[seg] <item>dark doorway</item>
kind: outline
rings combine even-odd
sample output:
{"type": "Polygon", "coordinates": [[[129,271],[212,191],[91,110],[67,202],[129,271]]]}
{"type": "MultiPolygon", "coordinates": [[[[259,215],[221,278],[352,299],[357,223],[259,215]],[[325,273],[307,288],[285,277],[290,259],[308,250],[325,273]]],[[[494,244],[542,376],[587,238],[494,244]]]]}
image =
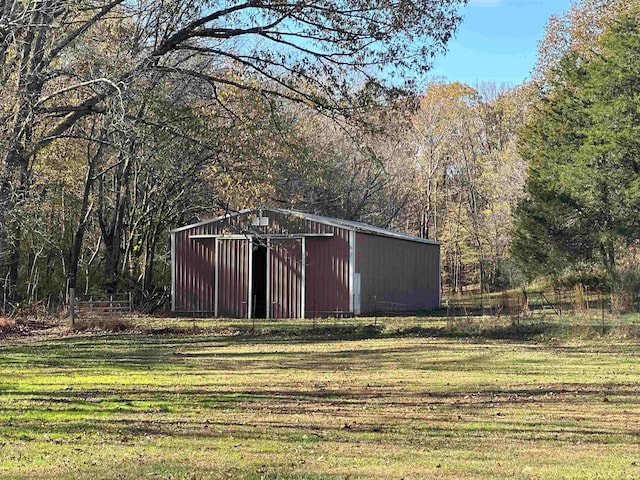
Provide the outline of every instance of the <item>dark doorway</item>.
{"type": "Polygon", "coordinates": [[[252,255],[252,280],[253,310],[253,318],[266,318],[267,277],[267,246],[254,243],[252,255]]]}

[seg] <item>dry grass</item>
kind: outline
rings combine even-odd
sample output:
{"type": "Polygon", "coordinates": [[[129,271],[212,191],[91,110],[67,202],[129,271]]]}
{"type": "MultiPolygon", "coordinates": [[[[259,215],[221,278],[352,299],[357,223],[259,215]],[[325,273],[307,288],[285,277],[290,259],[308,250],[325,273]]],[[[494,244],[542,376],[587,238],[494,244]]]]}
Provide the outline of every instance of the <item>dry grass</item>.
{"type": "Polygon", "coordinates": [[[112,332],[124,332],[134,330],[134,322],[125,316],[121,315],[97,315],[91,316],[87,315],[77,319],[71,329],[77,332],[95,331],[112,332]]]}
{"type": "Polygon", "coordinates": [[[14,320],[3,317],[0,316],[0,329],[9,329],[15,326],[15,322],[14,320]]]}

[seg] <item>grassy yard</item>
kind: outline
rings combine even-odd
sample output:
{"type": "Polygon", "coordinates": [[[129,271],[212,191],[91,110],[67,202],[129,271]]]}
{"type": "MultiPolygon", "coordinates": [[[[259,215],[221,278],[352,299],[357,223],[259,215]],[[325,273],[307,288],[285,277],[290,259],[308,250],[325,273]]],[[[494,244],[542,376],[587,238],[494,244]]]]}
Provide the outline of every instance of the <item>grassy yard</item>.
{"type": "Polygon", "coordinates": [[[218,323],[214,332],[205,321],[163,320],[155,323],[173,327],[134,334],[85,334],[38,338],[5,338],[0,345],[0,478],[183,479],[416,479],[420,478],[481,479],[639,479],[640,475],[640,346],[637,336],[613,335],[558,336],[526,329],[520,340],[514,335],[455,335],[462,330],[446,329],[442,319],[410,329],[415,319],[386,320],[382,329],[347,320],[319,325],[255,325],[256,336],[237,331],[233,324],[218,323]],[[389,327],[391,322],[402,327],[401,332],[389,327]]]}

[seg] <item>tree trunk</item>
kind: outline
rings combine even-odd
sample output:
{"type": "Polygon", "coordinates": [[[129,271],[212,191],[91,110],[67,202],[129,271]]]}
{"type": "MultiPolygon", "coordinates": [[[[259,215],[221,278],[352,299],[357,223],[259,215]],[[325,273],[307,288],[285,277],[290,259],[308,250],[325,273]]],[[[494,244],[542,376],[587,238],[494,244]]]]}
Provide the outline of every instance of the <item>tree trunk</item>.
{"type": "Polygon", "coordinates": [[[68,278],[68,289],[76,289],[78,268],[86,226],[91,209],[89,202],[90,194],[93,183],[93,178],[95,166],[95,162],[100,154],[100,148],[98,155],[90,161],[85,181],[83,196],[80,213],[80,218],[68,256],[69,262],[67,274],[68,278]]]}
{"type": "MultiPolygon", "coordinates": [[[[5,283],[7,275],[9,262],[8,261],[8,240],[7,217],[7,213],[8,209],[10,192],[8,187],[8,183],[4,179],[0,184],[0,282],[2,299],[8,298],[11,292],[8,282],[5,283]]],[[[0,312],[4,307],[5,306],[0,306],[0,312]]]]}
{"type": "Polygon", "coordinates": [[[18,210],[17,199],[25,195],[28,190],[28,158],[23,148],[17,147],[6,156],[6,169],[0,185],[0,273],[3,283],[2,296],[12,303],[19,298],[17,290],[20,259],[20,248],[21,226],[20,214],[18,210]]]}

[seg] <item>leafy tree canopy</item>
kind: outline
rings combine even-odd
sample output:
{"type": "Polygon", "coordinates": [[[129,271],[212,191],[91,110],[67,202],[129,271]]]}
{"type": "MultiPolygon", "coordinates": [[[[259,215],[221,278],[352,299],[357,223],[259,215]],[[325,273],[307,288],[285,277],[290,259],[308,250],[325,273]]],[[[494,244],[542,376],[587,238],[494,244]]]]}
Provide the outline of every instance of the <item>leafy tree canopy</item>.
{"type": "Polygon", "coordinates": [[[640,16],[637,10],[621,16],[601,37],[598,43],[599,54],[594,56],[570,53],[561,60],[551,76],[548,87],[541,90],[538,106],[521,133],[520,151],[529,164],[529,175],[526,186],[527,197],[518,204],[512,251],[531,276],[598,264],[606,273],[611,286],[615,288],[620,256],[631,243],[640,239],[640,225],[637,213],[640,205],[640,112],[637,107],[640,96],[640,16]]]}

